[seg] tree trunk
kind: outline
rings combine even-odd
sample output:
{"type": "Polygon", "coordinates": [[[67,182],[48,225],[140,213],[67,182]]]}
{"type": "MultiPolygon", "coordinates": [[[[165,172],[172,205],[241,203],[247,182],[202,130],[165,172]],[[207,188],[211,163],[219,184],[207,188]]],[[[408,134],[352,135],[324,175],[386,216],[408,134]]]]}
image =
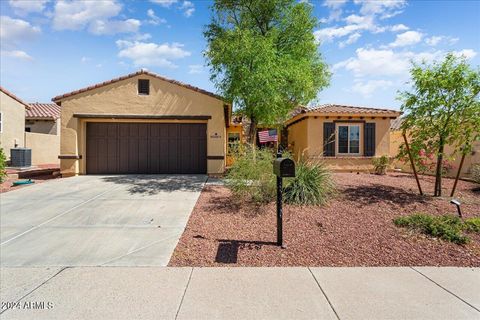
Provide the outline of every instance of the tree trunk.
{"type": "Polygon", "coordinates": [[[455,193],[458,182],[461,172],[464,162],[466,155],[466,153],[464,152],[462,152],[462,156],[461,159],[456,176],[454,184],[451,192],[450,197],[453,197],[455,193]]]}
{"type": "Polygon", "coordinates": [[[440,197],[442,194],[442,179],[443,163],[444,143],[444,139],[440,137],[440,144],[437,159],[436,173],[435,186],[434,196],[440,197]]]}
{"type": "Polygon", "coordinates": [[[251,121],[249,129],[249,135],[248,133],[249,139],[249,143],[251,143],[253,147],[254,146],[256,145],[256,138],[257,126],[256,119],[253,117],[251,117],[250,121],[251,121]]]}

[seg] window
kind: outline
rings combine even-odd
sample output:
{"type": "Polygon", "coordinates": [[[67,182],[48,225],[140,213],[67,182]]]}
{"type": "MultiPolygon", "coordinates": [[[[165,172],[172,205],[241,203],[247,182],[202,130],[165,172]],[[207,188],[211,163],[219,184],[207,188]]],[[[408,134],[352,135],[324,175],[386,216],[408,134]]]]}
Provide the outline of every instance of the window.
{"type": "Polygon", "coordinates": [[[138,82],[138,94],[141,95],[149,95],[149,80],[147,79],[139,79],[138,82]]]}
{"type": "Polygon", "coordinates": [[[240,143],[240,133],[228,133],[228,154],[231,154],[237,151],[238,147],[240,143]]]}
{"type": "Polygon", "coordinates": [[[360,154],[360,125],[338,125],[338,154],[360,154]]]}
{"type": "Polygon", "coordinates": [[[25,132],[31,132],[31,128],[30,127],[26,127],[25,130],[25,132]]]}
{"type": "Polygon", "coordinates": [[[4,132],[3,131],[3,114],[4,113],[0,112],[0,133],[4,132]]]}

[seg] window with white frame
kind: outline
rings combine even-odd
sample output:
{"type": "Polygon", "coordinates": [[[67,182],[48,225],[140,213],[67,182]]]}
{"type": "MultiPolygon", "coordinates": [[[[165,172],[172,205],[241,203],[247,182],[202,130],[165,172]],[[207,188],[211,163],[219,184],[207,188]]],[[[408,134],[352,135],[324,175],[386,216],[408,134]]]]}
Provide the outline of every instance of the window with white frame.
{"type": "Polygon", "coordinates": [[[347,154],[356,155],[360,154],[360,125],[341,124],[337,126],[338,132],[338,154],[347,154]]]}

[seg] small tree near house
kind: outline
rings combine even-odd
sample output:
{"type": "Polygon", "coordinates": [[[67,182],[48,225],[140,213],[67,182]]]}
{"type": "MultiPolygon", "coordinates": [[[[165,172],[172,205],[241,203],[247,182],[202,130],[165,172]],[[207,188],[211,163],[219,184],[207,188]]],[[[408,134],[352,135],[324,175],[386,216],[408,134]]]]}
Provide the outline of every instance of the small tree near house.
{"type": "MultiPolygon", "coordinates": [[[[419,64],[414,64],[410,72],[412,89],[400,93],[399,98],[402,102],[401,110],[405,113],[402,129],[409,137],[413,156],[418,157],[422,154],[432,154],[436,157],[435,176],[435,187],[434,196],[442,196],[442,172],[444,168],[445,152],[445,146],[448,144],[456,147],[455,152],[469,152],[474,140],[479,138],[480,108],[479,94],[480,90],[480,69],[475,70],[470,67],[464,57],[460,58],[449,52],[443,61],[430,64],[423,62],[419,64]]],[[[405,148],[401,148],[401,152],[405,153],[405,148]]]]}
{"type": "Polygon", "coordinates": [[[296,106],[307,103],[316,97],[319,90],[327,86],[330,74],[318,50],[318,44],[313,33],[318,21],[312,14],[312,5],[292,0],[216,0],[212,8],[213,12],[211,21],[204,32],[208,45],[205,55],[211,70],[211,79],[224,97],[233,102],[240,113],[248,117],[251,122],[249,133],[249,142],[254,143],[258,123],[265,125],[274,125],[283,121],[296,106]]]}

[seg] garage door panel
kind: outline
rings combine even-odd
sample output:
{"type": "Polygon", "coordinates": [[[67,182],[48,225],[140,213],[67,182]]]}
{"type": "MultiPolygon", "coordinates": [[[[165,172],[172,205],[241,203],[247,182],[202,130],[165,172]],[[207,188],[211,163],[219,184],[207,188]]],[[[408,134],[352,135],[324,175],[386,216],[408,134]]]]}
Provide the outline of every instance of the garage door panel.
{"type": "Polygon", "coordinates": [[[150,123],[88,123],[87,128],[87,173],[206,173],[206,124],[150,123]]]}

